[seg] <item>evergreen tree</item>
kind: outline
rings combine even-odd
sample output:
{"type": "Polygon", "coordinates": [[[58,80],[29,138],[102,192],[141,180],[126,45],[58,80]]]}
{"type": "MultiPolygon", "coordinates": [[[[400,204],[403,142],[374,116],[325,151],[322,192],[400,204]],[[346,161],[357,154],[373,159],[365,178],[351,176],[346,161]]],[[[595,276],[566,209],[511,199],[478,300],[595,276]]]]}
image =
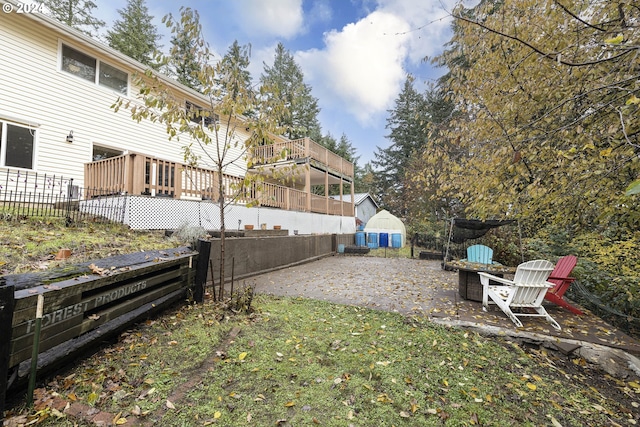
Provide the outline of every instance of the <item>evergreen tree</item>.
{"type": "Polygon", "coordinates": [[[159,64],[154,64],[153,59],[154,54],[159,48],[158,43],[160,36],[156,28],[152,22],[153,17],[149,15],[148,9],[144,0],[128,0],[127,6],[123,9],[117,10],[122,20],[116,20],[112,29],[107,32],[106,39],[111,47],[140,62],[153,68],[157,68],[159,64]]]}
{"type": "MultiPolygon", "coordinates": [[[[230,96],[232,100],[236,100],[241,92],[251,92],[252,80],[248,68],[250,64],[250,55],[251,45],[241,46],[236,39],[228,50],[221,62],[220,67],[221,72],[216,79],[219,91],[218,97],[230,96]]],[[[255,112],[246,110],[239,113],[245,116],[251,117],[255,112]]]]}
{"type": "Polygon", "coordinates": [[[409,75],[406,80],[404,86],[395,103],[395,108],[389,111],[390,115],[387,121],[386,129],[390,129],[390,134],[386,137],[391,140],[391,145],[385,149],[378,147],[374,154],[375,158],[372,162],[377,171],[377,177],[375,181],[376,194],[386,209],[399,215],[405,215],[408,201],[405,192],[405,173],[413,155],[425,144],[426,138],[425,130],[426,114],[425,97],[414,89],[414,77],[409,75]]]}
{"type": "Polygon", "coordinates": [[[283,101],[289,113],[279,118],[279,124],[286,129],[285,134],[288,138],[293,139],[309,137],[315,141],[322,139],[321,127],[317,117],[320,111],[316,98],[312,96],[310,86],[304,83],[304,76],[300,68],[289,51],[285,49],[283,44],[279,43],[276,48],[273,67],[264,64],[264,71],[259,81],[269,89],[269,96],[283,101]]]}
{"type": "MultiPolygon", "coordinates": [[[[330,133],[328,133],[314,142],[316,142],[334,153],[354,164],[354,188],[358,188],[358,179],[362,174],[358,167],[357,162],[359,158],[356,154],[357,150],[352,145],[347,136],[343,133],[338,142],[330,133]]],[[[314,194],[323,195],[325,194],[324,185],[318,185],[312,190],[314,194]]],[[[339,187],[332,186],[329,190],[329,195],[335,195],[339,194],[339,187]]],[[[346,194],[350,192],[350,186],[346,184],[343,189],[343,194],[346,194]]]]}
{"type": "Polygon", "coordinates": [[[98,6],[92,0],[43,0],[43,3],[48,10],[51,16],[70,27],[77,29],[90,36],[94,36],[92,29],[96,32],[101,28],[105,26],[105,22],[92,16],[91,11],[98,6]]]}
{"type": "Polygon", "coordinates": [[[199,20],[199,15],[197,11],[192,11],[193,21],[184,24],[178,20],[174,22],[162,20],[173,25],[172,30],[171,47],[169,55],[166,59],[166,73],[174,77],[180,83],[198,91],[203,89],[200,78],[198,76],[200,69],[200,64],[204,54],[201,47],[196,41],[202,40],[201,27],[199,20]]]}
{"type": "Polygon", "coordinates": [[[347,136],[343,133],[341,136],[335,152],[337,154],[356,165],[359,158],[359,156],[356,156],[357,151],[355,147],[354,148],[347,136]]]}
{"type": "MultiPolygon", "coordinates": [[[[341,136],[335,152],[343,158],[353,163],[354,167],[354,191],[358,186],[358,181],[362,174],[358,165],[359,156],[356,155],[357,151],[355,147],[354,148],[347,136],[343,133],[341,136]]],[[[350,192],[350,187],[346,183],[343,189],[343,194],[346,194],[350,192]]]]}
{"type": "Polygon", "coordinates": [[[438,178],[447,167],[446,162],[460,156],[464,157],[467,152],[461,151],[456,141],[447,139],[446,135],[453,119],[456,115],[453,103],[447,95],[447,75],[438,80],[438,85],[430,86],[424,94],[426,119],[425,128],[428,134],[425,144],[415,153],[405,170],[405,176],[404,197],[408,200],[407,207],[407,216],[411,218],[414,226],[425,225],[441,217],[443,213],[453,216],[464,215],[464,212],[457,199],[455,193],[438,194],[439,187],[438,178]],[[425,168],[425,163],[429,163],[429,167],[425,168]]]}
{"type": "Polygon", "coordinates": [[[361,168],[356,168],[355,187],[354,189],[356,193],[368,193],[374,196],[377,194],[375,190],[375,185],[376,173],[373,168],[370,162],[368,162],[361,168]]]}

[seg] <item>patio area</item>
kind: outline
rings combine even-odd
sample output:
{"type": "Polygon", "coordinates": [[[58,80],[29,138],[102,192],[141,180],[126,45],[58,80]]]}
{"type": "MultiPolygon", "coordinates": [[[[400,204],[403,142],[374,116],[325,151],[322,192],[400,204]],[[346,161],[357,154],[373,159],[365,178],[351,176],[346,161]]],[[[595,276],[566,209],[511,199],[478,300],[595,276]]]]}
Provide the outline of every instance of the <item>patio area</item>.
{"type": "Polygon", "coordinates": [[[496,306],[490,312],[484,312],[480,302],[462,299],[459,293],[459,279],[457,271],[448,271],[441,269],[439,261],[391,258],[357,257],[345,255],[338,255],[317,261],[288,268],[257,276],[247,280],[247,285],[254,284],[257,293],[313,298],[341,304],[356,305],[373,309],[397,312],[407,315],[424,316],[435,322],[478,330],[484,334],[514,337],[551,346],[560,351],[569,354],[588,344],[616,349],[636,356],[640,356],[640,341],[611,326],[587,310],[583,316],[576,315],[560,307],[544,303],[547,310],[563,329],[558,332],[542,318],[523,319],[524,328],[517,328],[496,306]]]}

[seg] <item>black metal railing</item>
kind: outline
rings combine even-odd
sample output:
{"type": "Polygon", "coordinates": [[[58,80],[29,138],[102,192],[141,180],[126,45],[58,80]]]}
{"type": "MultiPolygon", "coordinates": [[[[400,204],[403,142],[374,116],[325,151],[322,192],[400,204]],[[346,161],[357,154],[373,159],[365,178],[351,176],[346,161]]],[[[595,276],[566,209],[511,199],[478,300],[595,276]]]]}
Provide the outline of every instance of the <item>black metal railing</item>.
{"type": "Polygon", "coordinates": [[[81,188],[74,184],[74,180],[60,175],[42,174],[35,172],[25,171],[5,170],[0,173],[0,219],[9,220],[19,220],[32,217],[53,218],[64,218],[67,226],[80,225],[86,222],[122,222],[125,213],[126,195],[121,195],[114,197],[113,191],[107,191],[95,188],[81,188]]]}

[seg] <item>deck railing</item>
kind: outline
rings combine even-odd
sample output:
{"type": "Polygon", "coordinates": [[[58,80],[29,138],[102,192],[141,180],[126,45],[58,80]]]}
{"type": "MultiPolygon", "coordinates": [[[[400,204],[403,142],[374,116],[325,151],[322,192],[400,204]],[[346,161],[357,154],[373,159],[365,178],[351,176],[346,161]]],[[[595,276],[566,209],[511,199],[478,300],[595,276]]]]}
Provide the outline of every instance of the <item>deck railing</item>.
{"type": "MultiPolygon", "coordinates": [[[[85,164],[85,186],[89,188],[100,188],[102,193],[142,195],[202,200],[218,200],[220,192],[218,175],[216,171],[163,160],[137,153],[130,153],[85,164]]],[[[308,211],[333,215],[343,215],[350,216],[354,214],[353,203],[341,201],[317,195],[308,195],[303,191],[275,184],[260,182],[251,182],[247,188],[242,178],[223,174],[222,183],[225,198],[241,204],[257,203],[262,206],[298,211],[308,211]]]]}
{"type": "Polygon", "coordinates": [[[282,142],[277,142],[253,148],[253,164],[262,164],[271,163],[280,160],[289,160],[305,158],[309,158],[327,166],[330,169],[345,176],[350,177],[354,177],[354,165],[350,162],[313,141],[309,138],[302,138],[300,139],[282,142]]]}

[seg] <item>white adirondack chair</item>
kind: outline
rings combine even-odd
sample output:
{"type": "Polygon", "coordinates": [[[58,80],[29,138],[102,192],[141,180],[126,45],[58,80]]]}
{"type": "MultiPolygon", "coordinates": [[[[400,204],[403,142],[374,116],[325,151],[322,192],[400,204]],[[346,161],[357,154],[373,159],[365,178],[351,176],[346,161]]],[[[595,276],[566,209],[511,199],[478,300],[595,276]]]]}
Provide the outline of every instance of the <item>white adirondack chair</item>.
{"type": "Polygon", "coordinates": [[[547,280],[554,267],[553,263],[546,260],[536,260],[523,263],[518,266],[513,281],[483,272],[478,272],[483,289],[483,310],[487,312],[489,303],[494,303],[519,327],[523,326],[518,317],[544,317],[556,330],[561,330],[560,325],[550,316],[542,305],[547,290],[554,285],[547,280]],[[501,283],[499,285],[491,284],[490,281],[501,283]],[[515,312],[511,309],[526,310],[515,312]]]}

